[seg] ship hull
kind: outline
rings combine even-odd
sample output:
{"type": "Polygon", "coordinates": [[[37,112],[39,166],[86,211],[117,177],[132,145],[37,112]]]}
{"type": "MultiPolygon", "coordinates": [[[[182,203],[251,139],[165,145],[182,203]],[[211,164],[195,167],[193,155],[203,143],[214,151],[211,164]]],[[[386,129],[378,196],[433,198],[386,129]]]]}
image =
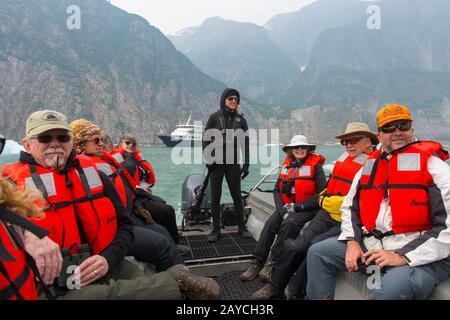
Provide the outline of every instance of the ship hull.
{"type": "Polygon", "coordinates": [[[171,136],[163,135],[158,135],[158,136],[163,143],[168,147],[171,148],[176,146],[179,145],[179,147],[194,147],[194,144],[197,143],[200,147],[201,145],[201,141],[191,140],[172,140],[171,136]]]}

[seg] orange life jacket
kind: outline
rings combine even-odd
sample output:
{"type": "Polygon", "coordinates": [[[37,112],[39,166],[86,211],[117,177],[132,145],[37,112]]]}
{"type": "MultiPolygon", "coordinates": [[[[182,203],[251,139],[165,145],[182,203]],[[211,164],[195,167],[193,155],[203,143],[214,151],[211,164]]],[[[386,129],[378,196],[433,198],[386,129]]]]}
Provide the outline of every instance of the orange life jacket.
{"type": "MultiPolygon", "coordinates": [[[[347,152],[344,152],[337,160],[327,185],[326,194],[331,195],[338,195],[343,196],[347,195],[349,191],[353,181],[355,175],[363,166],[366,161],[370,156],[366,154],[362,153],[355,157],[351,157],[347,152]]],[[[379,150],[374,150],[370,155],[375,154],[379,154],[379,150]]]]}
{"type": "Polygon", "coordinates": [[[108,176],[115,186],[122,201],[126,209],[131,204],[133,196],[133,192],[128,191],[121,177],[117,178],[119,175],[118,169],[114,166],[104,161],[104,157],[100,158],[95,156],[90,156],[91,159],[95,164],[98,171],[102,171],[104,173],[108,176]]]}
{"type": "Polygon", "coordinates": [[[55,170],[48,170],[38,166],[20,162],[4,166],[2,173],[15,181],[19,188],[39,188],[46,198],[46,203],[42,205],[45,212],[45,218],[33,218],[34,223],[50,231],[49,237],[62,248],[72,248],[80,244],[80,233],[78,229],[77,220],[79,221],[89,244],[94,255],[102,252],[113,240],[117,231],[117,218],[114,205],[103,193],[103,185],[94,163],[89,157],[82,155],[76,155],[80,165],[72,166],[67,170],[67,175],[55,170]]]}
{"type": "Polygon", "coordinates": [[[293,161],[291,157],[286,157],[283,163],[278,180],[278,185],[281,198],[284,204],[295,203],[301,203],[315,194],[317,190],[314,177],[315,169],[318,164],[323,165],[326,159],[323,156],[315,154],[310,154],[303,165],[299,167],[292,165],[293,161]],[[287,183],[291,184],[292,188],[290,195],[284,192],[282,185],[287,183]]]}
{"type": "Polygon", "coordinates": [[[388,195],[392,217],[392,232],[395,234],[430,230],[432,225],[429,207],[429,199],[428,188],[432,183],[432,177],[427,168],[427,161],[434,154],[438,156],[444,161],[450,158],[440,143],[428,141],[417,141],[389,154],[391,158],[387,159],[388,154],[372,155],[365,165],[360,179],[359,200],[359,209],[361,221],[370,233],[375,227],[381,203],[388,195]]]}
{"type": "Polygon", "coordinates": [[[24,250],[23,245],[18,243],[11,235],[11,233],[16,231],[9,229],[0,219],[0,246],[3,246],[2,250],[10,257],[3,257],[0,261],[0,300],[38,300],[36,285],[34,279],[34,274],[27,263],[24,250]]]}
{"type": "MultiPolygon", "coordinates": [[[[134,157],[137,162],[137,166],[135,172],[133,176],[135,182],[135,186],[139,186],[141,181],[140,172],[144,172],[146,177],[144,181],[152,186],[156,184],[156,179],[154,171],[152,167],[148,161],[142,159],[140,150],[137,147],[135,152],[134,157]]],[[[115,160],[121,164],[124,161],[123,154],[126,150],[119,147],[115,147],[111,153],[111,155],[115,160]]]]}

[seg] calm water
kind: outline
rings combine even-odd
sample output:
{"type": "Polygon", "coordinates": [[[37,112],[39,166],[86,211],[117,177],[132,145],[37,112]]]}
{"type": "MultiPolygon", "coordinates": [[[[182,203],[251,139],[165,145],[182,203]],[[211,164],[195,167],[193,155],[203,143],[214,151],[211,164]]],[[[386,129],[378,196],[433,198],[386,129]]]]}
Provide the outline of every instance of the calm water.
{"type": "MultiPolygon", "coordinates": [[[[142,147],[143,158],[147,159],[152,165],[155,171],[157,181],[153,192],[163,198],[176,209],[180,209],[182,184],[187,176],[193,174],[206,174],[205,166],[200,164],[173,164],[172,160],[174,149],[162,147],[142,147]]],[[[334,145],[330,146],[317,146],[317,153],[325,156],[327,160],[324,168],[327,175],[331,172],[332,166],[343,150],[343,147],[334,145]]],[[[255,164],[250,166],[250,173],[242,184],[242,190],[248,191],[263,178],[265,172],[261,173],[261,169],[272,167],[278,164],[273,163],[272,165],[255,164]]],[[[274,155],[279,151],[279,164],[283,161],[285,153],[278,147],[260,147],[261,149],[255,147],[250,150],[254,155],[262,153],[266,153],[274,155]]],[[[0,155],[0,165],[8,163],[12,163],[18,160],[18,155],[0,155]]],[[[224,188],[221,202],[232,202],[225,180],[224,181],[224,188]]],[[[266,185],[262,189],[269,189],[273,187],[272,185],[266,185]]],[[[194,155],[190,158],[194,159],[194,155]]]]}

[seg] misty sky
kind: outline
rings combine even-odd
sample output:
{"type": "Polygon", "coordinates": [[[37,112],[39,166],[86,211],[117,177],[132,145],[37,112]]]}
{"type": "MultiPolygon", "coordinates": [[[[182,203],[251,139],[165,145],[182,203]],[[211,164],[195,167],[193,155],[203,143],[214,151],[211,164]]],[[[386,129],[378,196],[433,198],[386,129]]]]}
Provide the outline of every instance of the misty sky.
{"type": "Polygon", "coordinates": [[[295,11],[299,10],[304,5],[314,2],[316,0],[111,0],[111,3],[131,13],[137,14],[145,18],[149,23],[158,28],[165,34],[174,34],[183,28],[200,25],[206,18],[214,16],[220,16],[226,19],[247,22],[253,22],[260,25],[264,24],[273,16],[280,13],[295,11]]]}

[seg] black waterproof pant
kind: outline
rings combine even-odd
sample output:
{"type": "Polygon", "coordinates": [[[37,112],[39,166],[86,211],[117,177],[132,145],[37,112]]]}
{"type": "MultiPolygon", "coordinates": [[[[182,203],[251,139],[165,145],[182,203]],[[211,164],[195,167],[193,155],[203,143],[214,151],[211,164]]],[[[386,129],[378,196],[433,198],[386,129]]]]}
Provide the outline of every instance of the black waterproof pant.
{"type": "Polygon", "coordinates": [[[211,198],[211,210],[214,230],[220,230],[220,201],[222,193],[222,184],[224,176],[225,176],[234,205],[239,228],[245,226],[243,204],[241,193],[241,181],[240,164],[216,164],[212,170],[210,176],[211,198]]]}
{"type": "Polygon", "coordinates": [[[282,250],[284,241],[287,239],[297,238],[302,227],[315,216],[318,210],[310,210],[312,211],[299,212],[289,215],[284,221],[278,212],[273,213],[266,222],[260,234],[260,237],[255,248],[254,254],[256,261],[260,264],[264,263],[267,259],[271,251],[271,256],[278,256],[281,254],[280,250],[282,250]]]}
{"type": "MultiPolygon", "coordinates": [[[[280,289],[285,288],[294,274],[299,268],[306,257],[308,249],[314,241],[323,240],[333,236],[339,235],[341,231],[340,228],[341,224],[330,217],[330,216],[325,210],[319,210],[308,226],[304,228],[303,233],[294,240],[289,239],[284,242],[283,249],[281,252],[274,256],[275,264],[271,280],[272,285],[280,289]]],[[[299,284],[301,275],[299,274],[295,281],[299,284]]]]}
{"type": "Polygon", "coordinates": [[[134,256],[137,260],[150,263],[154,265],[157,272],[164,271],[174,265],[184,263],[184,258],[179,252],[174,241],[173,241],[165,228],[157,224],[146,224],[140,219],[136,219],[134,228],[133,226],[134,239],[133,243],[128,252],[128,255],[134,256]]]}
{"type": "Polygon", "coordinates": [[[179,237],[176,219],[175,211],[173,207],[163,202],[149,199],[143,203],[144,208],[148,210],[151,214],[156,223],[166,228],[172,238],[176,242],[174,243],[179,243],[179,237]]]}

